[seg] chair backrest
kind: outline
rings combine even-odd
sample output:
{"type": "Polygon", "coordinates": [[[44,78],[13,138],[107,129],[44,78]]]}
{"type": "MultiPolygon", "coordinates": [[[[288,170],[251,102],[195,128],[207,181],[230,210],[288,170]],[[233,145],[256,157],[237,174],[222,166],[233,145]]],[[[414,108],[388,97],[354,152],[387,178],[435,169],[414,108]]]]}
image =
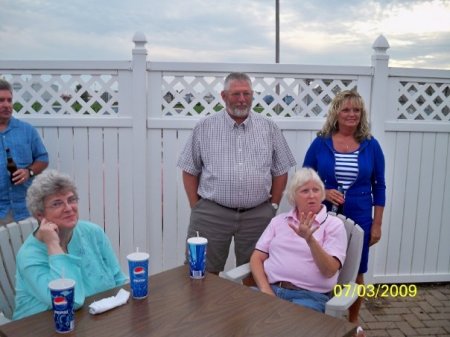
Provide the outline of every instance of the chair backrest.
{"type": "Polygon", "coordinates": [[[346,258],[344,263],[339,274],[338,280],[338,284],[348,284],[355,281],[357,276],[360,264],[363,245],[364,236],[364,232],[361,227],[349,218],[347,218],[341,214],[336,215],[343,221],[347,233],[347,237],[348,241],[347,246],[346,258]]]}
{"type": "Polygon", "coordinates": [[[1,259],[0,264],[0,310],[6,318],[11,319],[14,309],[15,285],[16,259],[17,252],[27,237],[37,226],[37,221],[33,218],[29,218],[18,223],[14,222],[0,227],[0,255],[1,259]]]}

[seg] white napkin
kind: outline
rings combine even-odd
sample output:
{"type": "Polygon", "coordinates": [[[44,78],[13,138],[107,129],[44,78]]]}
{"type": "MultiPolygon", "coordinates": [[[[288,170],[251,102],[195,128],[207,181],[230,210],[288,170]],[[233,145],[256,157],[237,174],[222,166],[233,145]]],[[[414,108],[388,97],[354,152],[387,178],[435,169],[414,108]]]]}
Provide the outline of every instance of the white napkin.
{"type": "Polygon", "coordinates": [[[95,315],[95,314],[99,314],[124,304],[128,301],[130,294],[130,292],[123,289],[120,289],[116,296],[113,296],[96,301],[89,305],[89,313],[95,315]]]}

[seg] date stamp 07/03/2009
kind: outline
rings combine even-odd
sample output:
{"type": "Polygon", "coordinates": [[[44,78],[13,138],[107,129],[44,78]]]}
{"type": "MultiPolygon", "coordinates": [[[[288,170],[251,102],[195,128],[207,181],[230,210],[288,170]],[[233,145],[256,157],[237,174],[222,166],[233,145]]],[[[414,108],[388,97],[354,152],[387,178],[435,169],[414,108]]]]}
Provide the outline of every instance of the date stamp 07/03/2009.
{"type": "Polygon", "coordinates": [[[355,296],[371,298],[402,297],[416,297],[418,290],[416,284],[348,284],[335,284],[333,291],[333,295],[337,297],[348,296],[355,296]]]}

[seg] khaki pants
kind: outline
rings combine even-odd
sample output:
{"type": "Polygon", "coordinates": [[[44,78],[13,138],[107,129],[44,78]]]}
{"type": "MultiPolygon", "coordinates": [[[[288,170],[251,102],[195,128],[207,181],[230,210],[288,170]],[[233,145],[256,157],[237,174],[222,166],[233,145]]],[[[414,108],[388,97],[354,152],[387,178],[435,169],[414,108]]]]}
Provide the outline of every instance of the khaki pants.
{"type": "Polygon", "coordinates": [[[208,240],[207,252],[206,256],[207,260],[206,267],[207,271],[217,273],[223,271],[228,255],[231,241],[234,237],[235,248],[236,264],[238,266],[248,262],[253,251],[256,243],[262,233],[276,213],[269,201],[265,202],[258,206],[244,212],[237,212],[205,199],[200,199],[191,211],[190,223],[187,237],[195,237],[198,230],[200,236],[206,237],[208,240]]]}

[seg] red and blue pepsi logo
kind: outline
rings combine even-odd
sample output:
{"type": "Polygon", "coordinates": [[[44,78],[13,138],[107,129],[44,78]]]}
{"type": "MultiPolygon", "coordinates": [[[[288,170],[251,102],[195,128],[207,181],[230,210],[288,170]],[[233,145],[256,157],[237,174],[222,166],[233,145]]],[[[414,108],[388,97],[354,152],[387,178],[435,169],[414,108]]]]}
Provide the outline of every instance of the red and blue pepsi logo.
{"type": "Polygon", "coordinates": [[[54,305],[56,310],[61,310],[66,308],[68,304],[67,299],[65,297],[61,296],[56,296],[53,300],[54,305]]]}
{"type": "Polygon", "coordinates": [[[138,266],[133,269],[133,271],[134,275],[138,276],[142,276],[145,275],[145,268],[141,266],[138,266]]]}

